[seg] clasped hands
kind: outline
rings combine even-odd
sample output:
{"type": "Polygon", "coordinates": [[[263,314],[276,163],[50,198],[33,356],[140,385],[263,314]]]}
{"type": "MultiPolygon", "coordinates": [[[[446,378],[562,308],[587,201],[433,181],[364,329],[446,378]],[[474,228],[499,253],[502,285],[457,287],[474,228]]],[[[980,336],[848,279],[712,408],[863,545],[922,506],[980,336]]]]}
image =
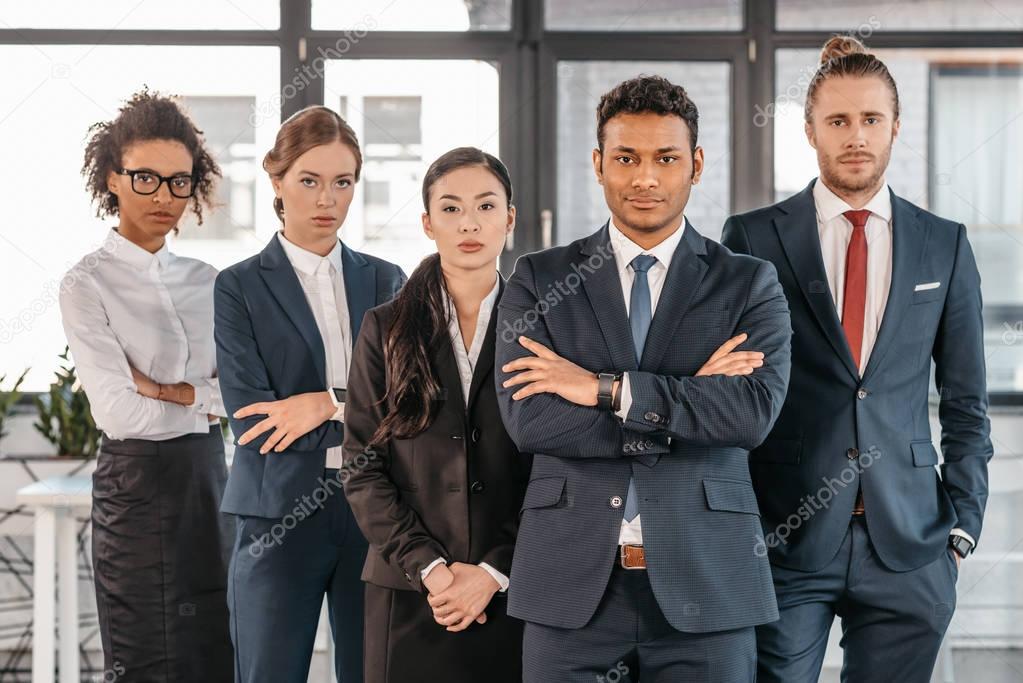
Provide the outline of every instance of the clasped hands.
{"type": "Polygon", "coordinates": [[[478,565],[456,562],[450,565],[439,564],[430,571],[423,582],[429,592],[427,599],[432,610],[436,622],[451,632],[457,632],[466,629],[474,622],[481,624],[487,622],[484,610],[500,587],[496,580],[484,569],[478,565]]]}

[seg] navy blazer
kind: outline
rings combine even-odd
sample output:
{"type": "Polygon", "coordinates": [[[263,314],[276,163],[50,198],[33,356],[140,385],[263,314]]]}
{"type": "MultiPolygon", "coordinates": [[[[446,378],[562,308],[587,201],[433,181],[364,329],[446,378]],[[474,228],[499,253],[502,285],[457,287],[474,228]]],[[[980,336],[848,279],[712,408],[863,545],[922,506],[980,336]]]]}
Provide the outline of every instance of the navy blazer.
{"type": "Polygon", "coordinates": [[[582,628],[601,602],[615,560],[629,478],[635,477],[650,584],[665,618],[679,631],[700,632],[733,629],[772,621],[778,617],[768,559],[755,552],[762,528],[748,467],[748,454],[768,433],[782,405],[789,374],[790,328],[787,304],[771,263],[731,253],[687,226],[673,256],[639,364],[636,358],[622,289],[606,225],[588,238],[520,258],[499,305],[496,384],[503,422],[521,452],[536,454],[522,512],[509,587],[509,614],[528,621],[564,628],[582,628]],[[529,354],[516,340],[522,333],[589,371],[629,371],[633,403],[624,422],[610,410],[576,405],[548,392],[516,401],[510,397],[519,387],[504,388],[503,364],[529,354]],[[749,333],[748,347],[765,352],[765,365],[749,376],[694,376],[721,344],[740,331],[749,333]]]}
{"type": "Polygon", "coordinates": [[[794,332],[792,377],[786,403],[767,441],[751,453],[751,466],[772,563],[793,569],[815,571],[825,567],[837,553],[844,538],[859,485],[862,490],[870,538],[882,562],[893,571],[913,570],[934,560],[946,549],[949,531],[956,525],[979,540],[988,487],[987,463],[993,453],[988,419],[980,278],[964,226],[935,216],[892,193],[892,280],[882,324],[861,378],[852,358],[831,293],[823,263],[811,182],[803,191],[781,203],[730,218],[724,226],[722,243],[734,250],[774,262],[790,305],[794,332]],[[944,459],[939,475],[928,415],[928,390],[932,358],[935,366],[944,459]]]}
{"type": "MultiPolygon", "coordinates": [[[[216,279],[214,302],[218,374],[223,400],[229,416],[240,408],[253,403],[280,400],[296,394],[327,390],[325,351],[317,325],[298,278],[275,233],[262,252],[222,271],[216,279]]],[[[241,447],[236,439],[263,419],[262,415],[241,419],[229,418],[236,442],[233,462],[221,508],[226,513],[279,519],[294,510],[319,484],[324,472],[326,449],[342,444],[344,430],[342,422],[328,421],[299,438],[284,452],[262,455],[258,452],[270,432],[265,433],[241,447]]],[[[342,242],[342,271],[354,345],[366,310],[390,300],[405,282],[405,275],[397,265],[353,250],[342,242]]]]}

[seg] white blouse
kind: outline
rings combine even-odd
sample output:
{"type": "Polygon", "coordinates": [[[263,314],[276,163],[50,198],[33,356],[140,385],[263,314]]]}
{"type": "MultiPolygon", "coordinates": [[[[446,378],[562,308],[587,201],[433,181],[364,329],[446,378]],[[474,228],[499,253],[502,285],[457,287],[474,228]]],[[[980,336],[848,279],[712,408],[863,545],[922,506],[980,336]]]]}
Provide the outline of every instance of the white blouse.
{"type": "Polygon", "coordinates": [[[92,414],[97,426],[113,439],[135,438],[165,440],[192,433],[208,433],[211,414],[225,416],[216,373],[215,348],[213,334],[213,284],[218,271],[206,262],[172,255],[165,244],[155,255],[124,238],[114,228],[99,249],[86,256],[62,278],[59,299],[63,325],[79,378],[90,400],[92,414]],[[195,387],[195,401],[188,407],[139,395],[131,375],[131,366],[160,384],[189,383],[195,387]]]}

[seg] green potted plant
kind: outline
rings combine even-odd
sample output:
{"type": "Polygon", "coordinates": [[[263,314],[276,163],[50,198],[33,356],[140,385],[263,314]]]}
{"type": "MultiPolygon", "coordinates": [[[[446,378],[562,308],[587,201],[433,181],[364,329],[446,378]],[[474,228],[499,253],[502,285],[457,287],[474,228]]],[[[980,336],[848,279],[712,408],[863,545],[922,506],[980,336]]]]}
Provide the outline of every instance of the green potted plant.
{"type": "Polygon", "coordinates": [[[16,380],[13,386],[10,390],[3,390],[2,387],[7,378],[7,374],[0,376],[0,442],[7,434],[4,425],[6,418],[10,416],[12,407],[17,403],[21,395],[19,390],[22,383],[29,370],[27,368],[16,380]]]}
{"type": "Polygon", "coordinates": [[[63,361],[56,373],[56,381],[51,384],[49,393],[33,398],[40,418],[34,426],[40,434],[57,447],[57,457],[72,458],[94,458],[99,446],[101,434],[92,417],[88,398],[78,382],[74,366],[70,364],[69,350],[66,346],[64,352],[58,357],[63,361]]]}

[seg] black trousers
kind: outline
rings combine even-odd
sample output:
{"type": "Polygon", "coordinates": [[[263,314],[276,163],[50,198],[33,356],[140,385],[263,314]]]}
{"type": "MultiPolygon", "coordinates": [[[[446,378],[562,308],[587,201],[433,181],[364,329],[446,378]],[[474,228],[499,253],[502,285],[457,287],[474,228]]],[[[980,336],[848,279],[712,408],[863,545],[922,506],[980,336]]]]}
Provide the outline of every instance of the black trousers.
{"type": "Polygon", "coordinates": [[[92,543],[97,605],[105,668],[126,683],[230,682],[233,678],[233,660],[226,599],[227,569],[232,537],[232,521],[218,511],[227,477],[223,442],[219,425],[212,426],[208,434],[188,435],[165,441],[103,439],[93,479],[92,543]]]}
{"type": "Polygon", "coordinates": [[[413,591],[391,589],[367,583],[365,591],[366,610],[365,645],[365,683],[421,683],[425,681],[443,681],[447,683],[521,683],[523,622],[506,614],[506,598],[496,594],[485,610],[487,622],[483,624],[474,623],[461,632],[450,632],[435,622],[425,594],[413,591]]]}
{"type": "Polygon", "coordinates": [[[757,627],[758,683],[817,683],[835,615],[841,618],[844,661],[840,680],[849,683],[926,683],[930,680],[939,648],[955,608],[958,569],[950,549],[945,549],[937,559],[913,571],[895,572],[884,566],[873,549],[863,516],[853,516],[839,552],[827,567],[817,572],[804,572],[772,566],[780,616],[780,620],[757,627]]]}
{"type": "Polygon", "coordinates": [[[626,570],[616,564],[598,609],[588,624],[578,629],[564,629],[532,623],[526,623],[523,647],[523,680],[527,683],[644,683],[753,683],[755,676],[755,635],[753,626],[727,631],[700,633],[685,633],[676,630],[665,620],[651,588],[646,570],[626,570]]]}

